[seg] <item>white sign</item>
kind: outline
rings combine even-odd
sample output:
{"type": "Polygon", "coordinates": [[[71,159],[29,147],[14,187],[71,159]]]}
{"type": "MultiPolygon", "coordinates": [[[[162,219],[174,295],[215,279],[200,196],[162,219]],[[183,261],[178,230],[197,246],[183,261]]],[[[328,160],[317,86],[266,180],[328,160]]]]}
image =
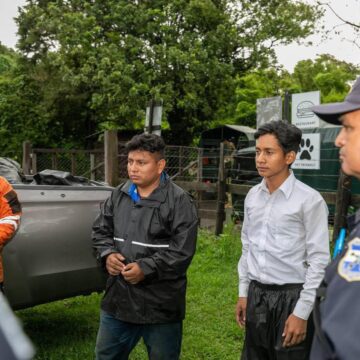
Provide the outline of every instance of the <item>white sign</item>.
{"type": "Polygon", "coordinates": [[[319,128],[319,118],[310,110],[312,106],[320,104],[320,91],[313,91],[315,92],[310,92],[295,94],[292,95],[292,123],[300,129],[304,129],[319,128]]]}
{"type": "Polygon", "coordinates": [[[320,169],[320,148],[321,144],[320,139],[320,133],[313,133],[309,134],[303,134],[299,150],[297,155],[296,160],[292,165],[292,169],[310,169],[308,170],[320,169]]]}
{"type": "Polygon", "coordinates": [[[278,97],[264,98],[257,99],[257,128],[266,123],[271,121],[275,121],[282,120],[282,99],[279,95],[278,97]]]}

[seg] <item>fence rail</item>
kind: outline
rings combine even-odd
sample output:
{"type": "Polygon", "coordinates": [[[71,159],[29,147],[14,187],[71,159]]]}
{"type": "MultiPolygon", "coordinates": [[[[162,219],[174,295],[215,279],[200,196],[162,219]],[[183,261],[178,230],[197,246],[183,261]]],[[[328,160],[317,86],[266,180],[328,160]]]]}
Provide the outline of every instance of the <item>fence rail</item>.
{"type": "MultiPolygon", "coordinates": [[[[236,151],[230,151],[223,146],[219,149],[206,149],[168,145],[165,150],[165,156],[167,163],[166,171],[177,184],[194,195],[199,207],[199,214],[202,219],[216,220],[216,232],[221,233],[225,213],[224,208],[232,206],[241,217],[243,210],[243,201],[250,188],[260,181],[254,162],[254,157],[251,153],[239,155],[236,151]]],[[[117,142],[117,132],[107,132],[103,149],[88,150],[70,149],[54,149],[32,148],[30,143],[24,143],[23,150],[23,166],[25,173],[32,174],[48,168],[70,172],[74,175],[90,177],[92,180],[103,181],[115,186],[127,177],[127,156],[125,150],[125,142],[117,142]]],[[[316,179],[321,185],[317,188],[329,206],[336,206],[335,217],[338,216],[337,228],[343,224],[345,213],[349,206],[360,207],[360,195],[355,194],[349,195],[349,190],[344,190],[343,182],[338,185],[339,174],[315,174],[301,173],[302,178],[316,179]],[[340,210],[339,198],[346,199],[347,203],[340,210]]],[[[325,157],[323,168],[327,170],[327,161],[333,163],[334,159],[325,157]]],[[[338,233],[336,228],[334,234],[338,233]]]]}

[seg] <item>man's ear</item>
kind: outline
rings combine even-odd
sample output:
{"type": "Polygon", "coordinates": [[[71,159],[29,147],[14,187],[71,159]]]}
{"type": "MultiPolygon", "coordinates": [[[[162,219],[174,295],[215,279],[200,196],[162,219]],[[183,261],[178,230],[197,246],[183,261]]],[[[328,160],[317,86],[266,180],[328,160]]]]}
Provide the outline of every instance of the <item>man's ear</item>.
{"type": "Polygon", "coordinates": [[[160,175],[165,168],[166,164],[166,160],[164,159],[160,159],[158,162],[158,171],[160,175]]]}
{"type": "Polygon", "coordinates": [[[287,165],[291,165],[296,159],[296,153],[295,151],[291,151],[286,154],[286,161],[287,165]]]}

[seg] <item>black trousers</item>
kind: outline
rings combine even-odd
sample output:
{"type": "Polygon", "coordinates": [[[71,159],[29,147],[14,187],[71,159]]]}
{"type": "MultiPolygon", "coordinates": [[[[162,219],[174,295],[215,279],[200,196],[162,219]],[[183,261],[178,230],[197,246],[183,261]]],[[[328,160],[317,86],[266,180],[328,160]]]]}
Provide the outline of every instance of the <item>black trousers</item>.
{"type": "Polygon", "coordinates": [[[241,360],[307,360],[309,357],[314,331],[312,316],[308,319],[307,334],[306,339],[299,344],[292,347],[286,348],[282,347],[283,340],[282,336],[287,318],[292,313],[299,298],[299,295],[302,289],[302,284],[266,285],[255,281],[251,281],[248,294],[246,316],[246,329],[244,345],[241,360]]]}

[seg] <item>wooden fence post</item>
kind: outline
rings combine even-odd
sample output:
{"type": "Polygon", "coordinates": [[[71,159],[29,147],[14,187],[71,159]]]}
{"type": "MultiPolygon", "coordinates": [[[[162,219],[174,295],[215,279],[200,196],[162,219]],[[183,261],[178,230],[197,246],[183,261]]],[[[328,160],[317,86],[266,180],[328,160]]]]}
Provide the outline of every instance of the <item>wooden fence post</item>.
{"type": "Polygon", "coordinates": [[[104,149],[105,151],[105,180],[110,186],[114,186],[118,185],[118,143],[117,130],[106,130],[105,133],[104,149]]]}
{"type": "Polygon", "coordinates": [[[76,157],[75,153],[71,153],[71,174],[75,176],[76,174],[76,157]]]}
{"type": "Polygon", "coordinates": [[[37,172],[37,156],[36,152],[32,152],[31,156],[32,170],[32,175],[35,175],[37,172]]]}
{"type": "Polygon", "coordinates": [[[204,149],[200,148],[198,150],[198,164],[197,181],[200,182],[201,182],[203,177],[203,150],[204,149]]]}
{"type": "Polygon", "coordinates": [[[178,161],[179,167],[179,172],[180,178],[184,175],[182,174],[183,168],[183,146],[180,146],[179,149],[179,163],[178,161]]]}
{"type": "Polygon", "coordinates": [[[55,152],[53,152],[51,157],[52,161],[52,169],[58,170],[58,158],[56,150],[55,152]]]}
{"type": "Polygon", "coordinates": [[[221,141],[220,146],[219,162],[218,183],[218,191],[217,208],[216,212],[217,216],[216,219],[216,223],[215,234],[218,235],[223,232],[223,224],[225,220],[225,208],[226,186],[225,176],[224,157],[224,143],[221,141]]]}
{"type": "Polygon", "coordinates": [[[90,153],[90,179],[92,180],[96,180],[96,170],[94,170],[95,166],[95,155],[94,153],[90,153]]]}
{"type": "MultiPolygon", "coordinates": [[[[197,168],[197,183],[202,182],[202,176],[203,168],[202,170],[203,156],[203,150],[202,148],[198,148],[198,155],[197,163],[198,161],[197,168]]],[[[199,190],[197,193],[197,209],[200,210],[201,206],[201,202],[203,198],[203,191],[199,190]]],[[[201,221],[201,217],[199,215],[199,228],[202,224],[201,221]]]]}
{"type": "Polygon", "coordinates": [[[30,175],[31,171],[31,156],[32,146],[30,142],[31,141],[24,141],[23,144],[23,154],[22,165],[23,171],[25,175],[30,175]]]}
{"type": "Polygon", "coordinates": [[[351,201],[351,177],[344,174],[340,168],[340,171],[336,196],[335,213],[333,232],[333,236],[332,238],[333,242],[336,240],[342,227],[345,227],[346,223],[347,211],[351,201]]]}

